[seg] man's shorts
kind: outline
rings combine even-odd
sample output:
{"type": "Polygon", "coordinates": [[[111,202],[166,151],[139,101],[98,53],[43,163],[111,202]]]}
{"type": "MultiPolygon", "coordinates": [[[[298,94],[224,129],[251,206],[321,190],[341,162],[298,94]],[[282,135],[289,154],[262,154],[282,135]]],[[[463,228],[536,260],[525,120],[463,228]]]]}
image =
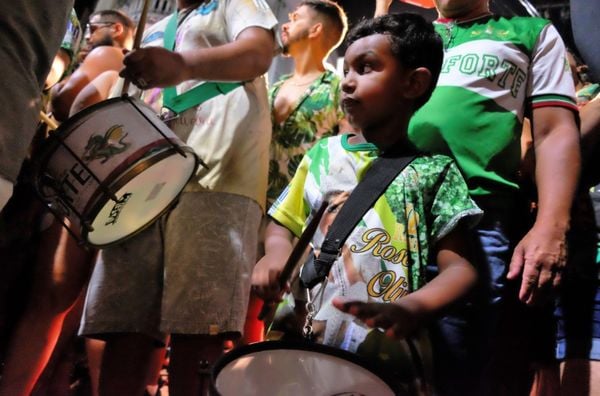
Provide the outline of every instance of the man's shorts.
{"type": "Polygon", "coordinates": [[[102,338],[115,333],[142,333],[163,341],[166,333],[187,334],[228,334],[237,336],[243,329],[249,296],[251,272],[256,260],[257,237],[262,213],[260,206],[249,198],[233,194],[209,192],[184,192],[174,210],[146,230],[126,241],[102,252],[103,260],[95,267],[87,294],[80,335],[102,338]]]}
{"type": "Polygon", "coordinates": [[[12,195],[13,191],[13,183],[6,179],[1,176],[0,177],[0,210],[2,210],[12,195]]]}
{"type": "Polygon", "coordinates": [[[560,301],[555,311],[558,324],[557,329],[556,358],[561,360],[570,359],[600,360],[600,289],[598,281],[583,281],[572,283],[567,281],[563,286],[560,301]]]}

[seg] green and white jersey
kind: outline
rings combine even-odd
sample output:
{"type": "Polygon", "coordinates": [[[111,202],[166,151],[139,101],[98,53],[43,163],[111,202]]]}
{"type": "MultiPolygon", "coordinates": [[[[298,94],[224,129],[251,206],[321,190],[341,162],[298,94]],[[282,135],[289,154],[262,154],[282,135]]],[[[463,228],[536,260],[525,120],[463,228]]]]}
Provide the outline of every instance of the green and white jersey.
{"type": "Polygon", "coordinates": [[[443,39],[445,48],[444,61],[438,83],[431,98],[415,115],[411,121],[409,132],[410,139],[423,151],[446,154],[455,158],[474,196],[494,194],[509,194],[518,188],[516,181],[520,158],[520,140],[523,118],[531,109],[546,106],[561,106],[576,110],[573,82],[565,55],[565,47],[556,29],[546,19],[526,17],[507,18],[494,16],[487,16],[470,21],[439,20],[435,22],[436,29],[443,39]]]}
{"type": "MultiPolygon", "coordinates": [[[[425,283],[424,271],[426,263],[435,262],[435,243],[454,229],[462,219],[474,223],[482,213],[469,196],[466,184],[452,159],[444,155],[418,156],[401,172],[375,204],[364,216],[347,240],[342,250],[342,254],[333,265],[323,295],[322,305],[320,297],[315,300],[319,310],[312,325],[318,341],[330,345],[375,358],[385,355],[391,365],[405,373],[414,373],[412,357],[405,344],[387,338],[378,330],[373,330],[352,316],[344,314],[331,306],[332,297],[339,296],[365,301],[391,303],[419,288],[425,283]]],[[[302,231],[323,200],[330,196],[354,189],[379,153],[372,144],[349,144],[349,135],[338,135],[319,140],[303,158],[290,184],[269,210],[268,214],[299,237],[302,231]]],[[[336,213],[326,212],[312,241],[317,251],[336,213]]],[[[312,291],[318,293],[319,286],[312,291]]]]}

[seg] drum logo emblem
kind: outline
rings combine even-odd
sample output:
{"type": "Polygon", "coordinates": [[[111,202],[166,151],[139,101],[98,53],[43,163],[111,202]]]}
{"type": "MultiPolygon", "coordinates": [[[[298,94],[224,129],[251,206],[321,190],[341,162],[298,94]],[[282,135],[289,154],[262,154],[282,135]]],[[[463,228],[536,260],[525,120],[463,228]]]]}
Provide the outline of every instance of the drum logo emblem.
{"type": "Polygon", "coordinates": [[[125,205],[128,201],[132,195],[132,193],[125,193],[115,204],[111,210],[107,221],[104,226],[112,225],[116,224],[121,213],[125,205]]]}
{"type": "Polygon", "coordinates": [[[124,141],[128,134],[123,129],[123,125],[114,125],[108,129],[104,135],[96,134],[91,135],[85,148],[85,152],[82,159],[87,163],[97,159],[102,159],[101,163],[103,164],[109,160],[110,158],[127,150],[130,145],[130,143],[124,141]]]}

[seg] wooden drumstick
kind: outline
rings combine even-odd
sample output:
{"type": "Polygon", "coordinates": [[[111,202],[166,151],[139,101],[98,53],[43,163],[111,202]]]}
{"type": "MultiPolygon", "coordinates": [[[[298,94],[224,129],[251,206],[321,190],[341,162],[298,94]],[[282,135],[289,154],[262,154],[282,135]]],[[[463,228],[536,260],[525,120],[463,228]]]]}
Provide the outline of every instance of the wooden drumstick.
{"type": "Polygon", "coordinates": [[[40,120],[50,127],[52,130],[56,130],[58,128],[58,124],[52,119],[42,111],[40,111],[40,120]]]}
{"type": "MultiPolygon", "coordinates": [[[[322,217],[329,204],[328,200],[324,200],[319,208],[301,235],[298,241],[292,250],[279,277],[278,281],[280,289],[283,289],[291,277],[298,262],[303,255],[316,231],[322,217]]],[[[271,301],[264,301],[262,308],[258,316],[259,321],[267,317],[271,310],[276,304],[271,301]]]]}
{"type": "MultiPolygon", "coordinates": [[[[143,35],[149,7],[150,0],[144,0],[144,2],[142,10],[136,31],[135,38],[134,36],[133,50],[138,49],[140,46],[143,35]]],[[[127,93],[131,81],[127,78],[125,78],[121,92],[121,96],[127,93]]]]}

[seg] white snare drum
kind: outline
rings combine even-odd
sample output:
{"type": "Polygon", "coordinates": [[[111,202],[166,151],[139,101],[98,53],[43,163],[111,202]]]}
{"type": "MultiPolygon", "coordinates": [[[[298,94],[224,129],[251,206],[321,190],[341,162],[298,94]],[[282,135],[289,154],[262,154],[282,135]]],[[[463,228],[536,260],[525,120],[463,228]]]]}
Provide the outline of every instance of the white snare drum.
{"type": "Polygon", "coordinates": [[[191,149],[185,146],[180,140],[158,117],[153,111],[139,100],[124,96],[103,101],[80,112],[63,123],[51,136],[36,163],[34,174],[34,185],[42,198],[56,214],[67,217],[86,243],[99,247],[110,245],[121,241],[146,227],[167,210],[196,171],[199,161],[191,149]]]}
{"type": "Polygon", "coordinates": [[[222,357],[216,364],[212,372],[211,385],[213,395],[224,396],[264,396],[268,395],[313,396],[359,396],[363,395],[376,396],[392,396],[402,394],[384,375],[358,356],[349,352],[320,344],[284,341],[268,341],[248,345],[233,350],[222,357]]]}

